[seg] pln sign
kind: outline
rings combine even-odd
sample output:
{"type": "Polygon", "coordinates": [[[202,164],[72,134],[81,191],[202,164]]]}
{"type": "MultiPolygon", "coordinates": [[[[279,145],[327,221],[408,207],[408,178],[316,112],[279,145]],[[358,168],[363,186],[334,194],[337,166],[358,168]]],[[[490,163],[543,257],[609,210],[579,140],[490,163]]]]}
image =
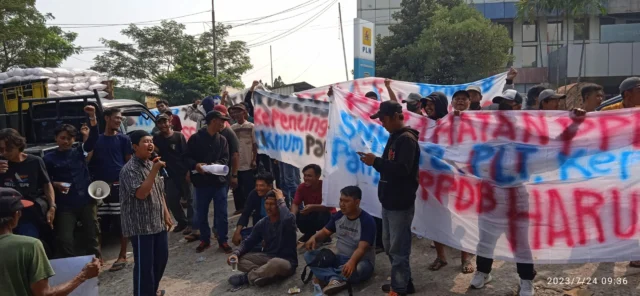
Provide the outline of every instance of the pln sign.
{"type": "Polygon", "coordinates": [[[369,77],[375,76],[375,30],[374,32],[375,25],[371,22],[356,18],[354,21],[354,79],[369,77]]]}

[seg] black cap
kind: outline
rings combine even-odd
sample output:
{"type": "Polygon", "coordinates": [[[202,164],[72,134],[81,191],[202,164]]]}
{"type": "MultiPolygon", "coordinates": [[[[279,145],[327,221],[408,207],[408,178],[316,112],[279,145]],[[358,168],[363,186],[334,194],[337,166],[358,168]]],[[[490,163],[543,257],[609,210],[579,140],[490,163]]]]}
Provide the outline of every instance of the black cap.
{"type": "Polygon", "coordinates": [[[137,145],[141,144],[140,143],[140,140],[145,137],[151,137],[151,135],[149,132],[142,130],[135,130],[129,134],[129,138],[130,138],[132,144],[137,145]]]}
{"type": "Polygon", "coordinates": [[[468,91],[464,90],[459,90],[455,92],[454,93],[452,96],[452,98],[459,94],[464,94],[468,97],[470,97],[470,95],[468,91]]]}
{"type": "Polygon", "coordinates": [[[370,98],[376,98],[374,99],[378,100],[378,96],[375,92],[371,91],[367,92],[365,95],[365,97],[370,98]]]}
{"type": "Polygon", "coordinates": [[[401,114],[402,112],[402,105],[395,101],[385,101],[380,104],[378,112],[370,116],[371,119],[376,119],[381,117],[385,115],[390,116],[392,116],[396,114],[401,114]]]}
{"type": "Polygon", "coordinates": [[[0,218],[12,217],[15,212],[27,207],[33,206],[33,202],[26,200],[22,199],[22,195],[17,191],[11,188],[0,187],[0,218]]]}
{"type": "Polygon", "coordinates": [[[163,114],[165,113],[161,114],[156,118],[156,123],[157,123],[164,120],[171,121],[172,121],[172,116],[170,116],[167,114],[163,114]]]}
{"type": "Polygon", "coordinates": [[[243,103],[239,103],[239,104],[234,105],[229,108],[229,111],[235,109],[239,110],[247,112],[245,111],[247,111],[246,107],[243,103]]]}
{"type": "Polygon", "coordinates": [[[230,118],[222,113],[216,110],[212,110],[207,113],[205,117],[205,122],[208,124],[211,120],[216,119],[222,119],[226,121],[230,121],[230,118]]]}

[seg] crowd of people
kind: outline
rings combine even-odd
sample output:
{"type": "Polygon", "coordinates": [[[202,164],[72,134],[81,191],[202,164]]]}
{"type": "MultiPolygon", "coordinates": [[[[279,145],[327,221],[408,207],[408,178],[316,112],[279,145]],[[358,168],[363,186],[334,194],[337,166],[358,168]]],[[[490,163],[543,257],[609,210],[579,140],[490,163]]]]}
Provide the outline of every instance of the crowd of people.
{"type": "MultiPolygon", "coordinates": [[[[115,108],[104,110],[104,131],[99,133],[95,108],[90,105],[83,107],[89,121],[78,130],[71,124],[62,124],[54,130],[57,149],[41,157],[25,154],[26,140],[15,129],[0,130],[0,249],[0,285],[11,295],[55,295],[67,293],[88,279],[97,276],[101,263],[101,233],[114,232],[120,237],[120,253],[109,271],[117,271],[125,267],[127,246],[131,242],[134,259],[134,295],[165,295],[158,287],[168,261],[168,232],[182,233],[188,242],[200,241],[194,252],[204,252],[211,247],[211,237],[216,238],[219,250],[229,255],[228,263],[241,272],[230,277],[229,284],[263,286],[294,275],[298,265],[297,249],[303,245],[308,249],[304,259],[316,290],[331,295],[368,279],[374,274],[376,254],[385,251],[391,263],[391,282],[382,286],[382,290],[392,296],[416,293],[410,269],[411,225],[414,216],[420,152],[418,131],[404,124],[403,108],[391,88],[392,80],[385,80],[390,97],[371,118],[379,120],[390,135],[382,156],[360,152],[360,160],[380,173],[378,197],[382,207],[381,218],[376,218],[360,208],[363,192],[356,186],[347,186],[340,191],[339,210],[322,205],[322,168],[317,164],[310,164],[301,169],[260,154],[254,129],[252,95],[259,82],[253,83],[243,102],[227,108],[228,93],[219,98],[208,97],[189,106],[186,117],[198,123],[198,131],[187,140],[181,132],[181,119],[170,112],[168,101],[157,101],[158,114],[153,132],[137,130],[127,135],[121,133],[122,112],[115,108]],[[57,287],[49,287],[48,280],[54,274],[47,258],[64,258],[91,254],[98,259],[90,263],[71,281],[57,287]],[[110,195],[98,203],[88,192],[90,182],[105,181],[110,187],[110,195]],[[227,195],[232,189],[235,213],[240,215],[234,231],[229,235],[227,195]],[[212,174],[204,168],[213,164],[229,166],[228,175],[212,174]],[[332,242],[332,235],[336,241],[337,254],[322,247],[332,242]],[[208,211],[213,201],[213,225],[209,224],[208,211]]],[[[526,109],[559,110],[559,101],[567,98],[541,86],[532,87],[525,97],[512,87],[518,72],[512,69],[509,73],[503,94],[492,99],[494,106],[482,107],[483,94],[478,86],[470,86],[453,94],[450,106],[455,115],[476,110],[519,110],[526,109]]],[[[408,111],[437,120],[449,114],[449,101],[444,93],[435,92],[425,97],[413,92],[403,100],[408,111]]],[[[492,259],[476,255],[475,268],[472,263],[473,254],[462,251],[460,272],[475,273],[470,285],[479,289],[491,280],[492,259]]],[[[640,107],[640,77],[630,77],[620,84],[621,101],[602,110],[640,107]]],[[[603,87],[589,83],[580,90],[584,107],[570,111],[579,116],[595,111],[604,99],[603,87]]],[[[536,274],[533,264],[517,263],[521,295],[534,295],[533,280],[536,274]]],[[[433,242],[438,256],[429,268],[435,272],[448,264],[444,244],[433,242]]],[[[377,95],[371,91],[365,96],[378,101],[377,95]]],[[[640,262],[631,262],[631,266],[640,268],[640,262]]]]}

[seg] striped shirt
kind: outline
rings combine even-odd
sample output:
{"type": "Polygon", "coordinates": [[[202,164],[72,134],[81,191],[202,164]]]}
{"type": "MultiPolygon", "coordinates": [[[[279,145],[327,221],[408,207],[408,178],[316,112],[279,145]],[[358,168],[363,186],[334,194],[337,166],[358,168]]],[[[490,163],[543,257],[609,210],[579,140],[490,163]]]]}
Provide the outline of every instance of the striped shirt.
{"type": "Polygon", "coordinates": [[[163,201],[164,197],[164,183],[160,176],[156,176],[155,181],[150,194],[147,198],[143,200],[136,198],[135,194],[137,190],[147,177],[152,169],[153,163],[148,160],[143,160],[133,155],[129,161],[125,164],[120,173],[120,184],[121,224],[123,236],[126,237],[155,234],[165,230],[163,201]]]}

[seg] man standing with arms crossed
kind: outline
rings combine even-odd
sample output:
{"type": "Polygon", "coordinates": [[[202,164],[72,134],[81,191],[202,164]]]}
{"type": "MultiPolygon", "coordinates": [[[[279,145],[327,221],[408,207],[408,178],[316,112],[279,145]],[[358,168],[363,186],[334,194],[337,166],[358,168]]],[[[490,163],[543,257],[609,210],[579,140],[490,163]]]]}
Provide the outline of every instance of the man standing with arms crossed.
{"type": "Polygon", "coordinates": [[[376,169],[380,174],[380,181],[378,187],[378,196],[382,205],[383,239],[385,250],[389,257],[392,266],[391,275],[391,285],[382,285],[382,290],[389,293],[389,296],[405,295],[415,293],[415,289],[412,282],[409,257],[411,252],[411,224],[414,217],[416,193],[418,186],[418,167],[420,152],[418,141],[418,131],[404,125],[404,116],[402,112],[402,105],[394,101],[386,101],[380,104],[379,111],[369,118],[374,119],[379,119],[384,127],[390,134],[382,156],[378,157],[371,153],[358,152],[363,163],[376,169]]]}

